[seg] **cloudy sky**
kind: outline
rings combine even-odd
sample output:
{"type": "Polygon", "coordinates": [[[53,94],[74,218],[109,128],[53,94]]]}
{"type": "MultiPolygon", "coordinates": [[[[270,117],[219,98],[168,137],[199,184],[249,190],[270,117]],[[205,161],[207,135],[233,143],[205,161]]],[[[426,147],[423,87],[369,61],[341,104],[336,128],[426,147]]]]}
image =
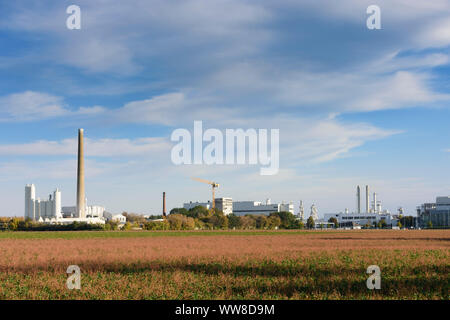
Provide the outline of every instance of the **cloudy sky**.
{"type": "Polygon", "coordinates": [[[169,208],[181,206],[184,201],[210,199],[210,188],[189,178],[195,176],[220,182],[218,196],[229,196],[236,200],[294,201],[297,212],[300,198],[308,208],[314,202],[321,215],[326,212],[354,210],[356,186],[369,184],[383,202],[383,206],[394,212],[401,205],[413,214],[416,205],[450,193],[450,2],[446,0],[369,0],[295,0],[252,1],[240,0],[168,0],[78,1],[1,1],[0,9],[0,198],[3,216],[24,215],[24,184],[35,183],[39,197],[45,197],[57,187],[61,188],[63,205],[75,204],[76,176],[76,136],[78,128],[84,127],[86,139],[86,190],[89,203],[103,205],[111,212],[124,211],[157,214],[161,213],[161,193],[166,190],[169,208]],[[171,134],[177,127],[192,130],[194,120],[202,120],[204,128],[260,128],[280,130],[280,170],[276,176],[260,176],[259,165],[230,166],[174,165],[171,161],[171,134]],[[81,30],[68,30],[66,9],[71,3],[81,7],[81,30]],[[381,30],[368,30],[366,8],[375,3],[381,8],[381,30]]]}

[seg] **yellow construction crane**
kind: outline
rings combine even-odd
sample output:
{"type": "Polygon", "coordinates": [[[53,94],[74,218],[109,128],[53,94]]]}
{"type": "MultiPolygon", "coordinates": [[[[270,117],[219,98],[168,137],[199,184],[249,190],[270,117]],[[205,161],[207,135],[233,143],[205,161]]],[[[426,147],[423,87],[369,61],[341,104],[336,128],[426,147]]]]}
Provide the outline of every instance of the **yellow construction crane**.
{"type": "Polygon", "coordinates": [[[219,184],[217,183],[202,179],[198,178],[192,177],[193,180],[204,183],[208,184],[212,186],[212,208],[214,212],[215,206],[215,188],[219,187],[219,184]]]}

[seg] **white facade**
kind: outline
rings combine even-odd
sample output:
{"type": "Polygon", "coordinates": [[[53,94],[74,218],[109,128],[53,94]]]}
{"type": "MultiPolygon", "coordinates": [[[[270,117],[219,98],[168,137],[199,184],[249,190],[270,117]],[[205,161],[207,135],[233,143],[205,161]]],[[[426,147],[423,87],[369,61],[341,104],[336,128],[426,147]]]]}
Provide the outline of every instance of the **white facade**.
{"type": "MultiPolygon", "coordinates": [[[[216,198],[215,201],[216,207],[220,210],[226,215],[228,215],[232,213],[236,215],[241,216],[248,214],[261,215],[268,215],[273,212],[277,212],[286,211],[290,212],[294,215],[294,206],[292,202],[287,204],[283,203],[271,203],[269,198],[264,205],[262,202],[252,201],[233,201],[232,198],[216,198]]],[[[183,208],[188,210],[198,206],[204,207],[208,210],[212,208],[212,204],[209,200],[208,202],[191,202],[183,204],[183,208]]]]}
{"type": "Polygon", "coordinates": [[[49,196],[48,200],[41,200],[40,198],[36,198],[36,191],[35,187],[32,183],[31,185],[25,185],[25,211],[24,215],[25,219],[30,219],[34,221],[43,220],[58,219],[62,218],[61,203],[61,192],[57,189],[49,196]]]}
{"type": "Polygon", "coordinates": [[[386,212],[381,214],[375,213],[328,213],[324,214],[324,221],[327,222],[333,217],[337,219],[338,223],[344,225],[348,225],[353,224],[363,226],[367,224],[373,226],[373,222],[377,223],[384,220],[388,226],[394,225],[395,227],[397,224],[397,220],[390,213],[386,212]]]}
{"type": "Polygon", "coordinates": [[[201,206],[204,207],[209,210],[210,209],[212,208],[212,204],[209,200],[208,202],[194,202],[184,203],[182,207],[188,210],[189,210],[197,206],[201,206]]]}
{"type": "Polygon", "coordinates": [[[122,214],[114,214],[107,212],[103,212],[103,217],[108,221],[114,221],[120,223],[126,223],[126,217],[122,214]]]}
{"type": "MultiPolygon", "coordinates": [[[[232,198],[215,198],[215,207],[220,210],[225,214],[223,215],[228,215],[232,213],[233,211],[233,203],[232,198]]],[[[212,204],[209,200],[208,202],[194,202],[184,203],[182,207],[188,210],[189,210],[197,206],[201,206],[206,208],[208,210],[212,208],[212,204]]]]}
{"type": "Polygon", "coordinates": [[[25,219],[30,219],[33,221],[53,223],[71,223],[76,221],[80,222],[95,223],[104,223],[103,215],[105,208],[98,206],[87,206],[86,208],[87,218],[80,218],[76,216],[76,206],[64,207],[61,206],[61,191],[57,189],[49,196],[48,200],[41,200],[40,198],[36,198],[36,190],[34,184],[25,185],[25,211],[24,215],[25,219]]]}
{"type": "Polygon", "coordinates": [[[237,201],[233,203],[233,214],[238,215],[236,216],[241,216],[249,214],[258,215],[268,215],[273,212],[277,212],[286,211],[290,212],[294,215],[294,205],[291,203],[287,204],[281,203],[271,203],[270,201],[266,201],[266,205],[261,202],[251,201],[237,201]]]}
{"type": "Polygon", "coordinates": [[[224,215],[228,215],[233,213],[233,203],[232,198],[215,198],[215,205],[217,209],[221,210],[224,214],[224,215]]]}

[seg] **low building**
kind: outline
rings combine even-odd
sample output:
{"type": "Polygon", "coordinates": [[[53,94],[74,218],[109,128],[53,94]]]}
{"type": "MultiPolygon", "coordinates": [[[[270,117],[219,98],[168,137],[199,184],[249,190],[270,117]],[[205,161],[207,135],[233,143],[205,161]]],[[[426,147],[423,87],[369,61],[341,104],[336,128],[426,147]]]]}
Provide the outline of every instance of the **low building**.
{"type": "MultiPolygon", "coordinates": [[[[273,212],[277,212],[286,211],[290,212],[294,215],[294,207],[292,203],[284,204],[286,203],[276,203],[272,204],[269,198],[264,205],[262,202],[252,201],[233,201],[232,198],[215,198],[215,204],[216,208],[222,211],[226,216],[232,213],[236,215],[241,216],[249,214],[258,215],[268,215],[273,212]]],[[[184,209],[189,210],[197,206],[201,206],[206,208],[208,210],[212,208],[212,204],[210,201],[206,202],[192,202],[182,204],[184,209]]]]}
{"type": "Polygon", "coordinates": [[[418,218],[417,221],[418,227],[423,228],[433,227],[434,228],[450,228],[450,196],[441,196],[436,198],[436,203],[425,203],[417,207],[417,214],[418,218]]]}
{"type": "Polygon", "coordinates": [[[117,222],[121,224],[127,223],[126,222],[126,216],[125,216],[122,214],[115,214],[108,212],[105,211],[103,214],[103,217],[107,220],[105,221],[110,221],[117,222]]]}
{"type": "Polygon", "coordinates": [[[183,208],[187,209],[188,210],[192,209],[198,206],[200,206],[204,207],[208,210],[210,210],[212,207],[212,203],[210,201],[206,202],[192,202],[191,200],[191,202],[183,204],[183,208]]]}
{"type": "MultiPolygon", "coordinates": [[[[233,203],[232,198],[215,198],[215,206],[216,208],[224,213],[224,215],[228,215],[232,213],[233,211],[233,203]]],[[[212,209],[212,204],[210,201],[206,202],[192,202],[191,200],[191,202],[183,204],[183,208],[189,210],[196,207],[196,206],[200,206],[204,207],[209,210],[212,209]]]]}
{"type": "Polygon", "coordinates": [[[332,218],[336,218],[337,221],[340,227],[349,227],[353,228],[357,226],[363,226],[368,225],[372,226],[384,220],[388,227],[397,226],[398,220],[388,212],[378,213],[339,213],[325,213],[323,221],[328,222],[332,218]]]}
{"type": "Polygon", "coordinates": [[[233,202],[233,214],[238,215],[236,216],[241,216],[249,214],[256,215],[268,215],[273,212],[280,212],[285,211],[290,212],[294,215],[294,207],[292,203],[287,204],[281,203],[271,203],[269,198],[264,205],[262,202],[252,201],[239,201],[233,202]]]}

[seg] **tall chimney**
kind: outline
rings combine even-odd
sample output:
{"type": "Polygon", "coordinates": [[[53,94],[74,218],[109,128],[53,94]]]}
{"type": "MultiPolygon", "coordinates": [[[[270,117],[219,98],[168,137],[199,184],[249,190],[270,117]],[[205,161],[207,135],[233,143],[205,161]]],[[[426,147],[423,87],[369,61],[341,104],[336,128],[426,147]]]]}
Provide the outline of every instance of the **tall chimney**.
{"type": "Polygon", "coordinates": [[[163,192],[163,215],[165,218],[166,214],[166,194],[167,193],[163,192]]]}
{"type": "Polygon", "coordinates": [[[360,187],[358,184],[357,189],[357,213],[360,214],[361,212],[361,196],[360,187]]]}
{"type": "Polygon", "coordinates": [[[374,191],[373,196],[373,211],[374,213],[378,213],[377,210],[377,195],[374,191]]]}
{"type": "Polygon", "coordinates": [[[85,211],[85,195],[84,172],[84,161],[83,138],[83,129],[79,129],[78,134],[78,156],[77,179],[77,213],[79,218],[86,218],[85,211]]]}
{"type": "Polygon", "coordinates": [[[370,200],[369,197],[370,199],[369,192],[369,187],[370,186],[366,185],[366,213],[370,213],[370,209],[369,206],[370,204],[369,205],[370,200]]]}

